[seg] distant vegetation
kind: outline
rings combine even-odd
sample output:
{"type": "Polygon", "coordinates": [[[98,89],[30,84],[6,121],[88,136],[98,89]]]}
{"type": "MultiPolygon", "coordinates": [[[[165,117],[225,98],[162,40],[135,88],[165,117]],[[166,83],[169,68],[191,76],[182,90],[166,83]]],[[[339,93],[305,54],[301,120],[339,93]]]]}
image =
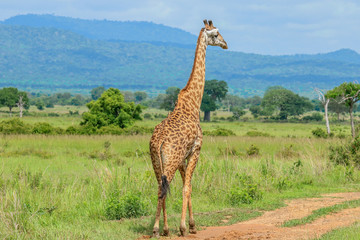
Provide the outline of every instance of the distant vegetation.
{"type": "MultiPolygon", "coordinates": [[[[98,86],[113,87],[123,90],[142,91],[146,89],[147,93],[153,96],[165,91],[169,87],[174,86],[182,88],[185,84],[190,74],[194,56],[195,46],[181,45],[171,38],[173,31],[192,40],[180,40],[186,44],[190,42],[195,44],[194,36],[180,30],[154,24],[142,22],[124,24],[134,24],[135,28],[124,28],[119,35],[116,27],[121,23],[106,21],[89,21],[45,15],[45,16],[30,15],[12,18],[0,24],[0,87],[12,86],[26,90],[47,91],[52,88],[55,92],[63,91],[88,93],[91,89],[98,86]],[[124,39],[136,30],[145,28],[156,31],[160,27],[162,34],[157,37],[165,43],[157,43],[136,37],[139,41],[124,39]],[[100,30],[116,34],[113,41],[109,41],[110,35],[100,40],[100,30]],[[46,26],[41,22],[42,17],[46,19],[46,26]],[[99,32],[95,37],[95,28],[99,32]]],[[[227,51],[218,51],[209,47],[207,55],[206,75],[208,79],[217,79],[226,81],[229,87],[229,93],[247,97],[257,95],[262,96],[269,86],[280,85],[301,95],[312,96],[314,87],[325,89],[330,89],[343,82],[356,80],[360,74],[360,55],[352,50],[345,49],[330,53],[313,55],[269,56],[227,51]]]]}

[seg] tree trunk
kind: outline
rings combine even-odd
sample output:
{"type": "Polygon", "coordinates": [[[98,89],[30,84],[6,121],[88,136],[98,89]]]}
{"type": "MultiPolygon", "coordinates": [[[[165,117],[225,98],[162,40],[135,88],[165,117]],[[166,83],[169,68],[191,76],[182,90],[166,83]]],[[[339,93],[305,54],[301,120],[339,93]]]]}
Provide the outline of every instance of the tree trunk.
{"type": "Polygon", "coordinates": [[[325,117],[327,132],[329,136],[331,132],[330,133],[330,128],[328,116],[328,106],[330,99],[327,99],[324,106],[325,113],[325,117]]]}
{"type": "Polygon", "coordinates": [[[350,116],[351,128],[352,137],[355,138],[355,128],[353,118],[353,105],[351,105],[349,109],[350,116]]]}
{"type": "Polygon", "coordinates": [[[11,118],[12,116],[12,107],[9,107],[9,114],[11,118]]]}
{"type": "Polygon", "coordinates": [[[209,123],[210,119],[210,111],[205,111],[204,114],[204,121],[208,121],[209,123]]]}

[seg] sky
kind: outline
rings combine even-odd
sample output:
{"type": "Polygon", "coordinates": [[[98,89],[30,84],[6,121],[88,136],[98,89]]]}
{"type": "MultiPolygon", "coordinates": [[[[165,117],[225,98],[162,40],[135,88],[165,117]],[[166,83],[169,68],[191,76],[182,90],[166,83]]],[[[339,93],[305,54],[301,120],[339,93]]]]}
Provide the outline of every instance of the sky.
{"type": "Polygon", "coordinates": [[[348,48],[360,52],[360,0],[224,0],[220,1],[186,0],[179,1],[171,0],[131,0],[127,1],[119,0],[0,0],[0,21],[16,15],[32,13],[37,14],[51,14],[86,19],[130,21],[148,21],[182,29],[198,36],[199,31],[203,26],[202,19],[211,19],[228,44],[229,50],[270,55],[305,54],[325,53],[344,48],[348,48]]]}

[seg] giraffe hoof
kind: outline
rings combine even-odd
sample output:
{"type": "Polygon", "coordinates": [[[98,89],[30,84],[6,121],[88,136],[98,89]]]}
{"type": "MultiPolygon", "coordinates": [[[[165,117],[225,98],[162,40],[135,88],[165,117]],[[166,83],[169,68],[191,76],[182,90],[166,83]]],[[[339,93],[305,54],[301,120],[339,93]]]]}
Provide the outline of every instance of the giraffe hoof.
{"type": "Polygon", "coordinates": [[[169,236],[169,229],[163,229],[163,232],[162,236],[169,236]]]}
{"type": "Polygon", "coordinates": [[[153,231],[153,236],[151,237],[155,238],[159,238],[160,237],[159,234],[159,229],[158,228],[154,228],[153,231]]]}
{"type": "Polygon", "coordinates": [[[180,236],[184,237],[186,232],[186,228],[181,228],[180,226],[180,236]]]}
{"type": "Polygon", "coordinates": [[[189,229],[189,233],[192,234],[196,234],[197,232],[196,228],[194,227],[190,228],[189,229]]]}

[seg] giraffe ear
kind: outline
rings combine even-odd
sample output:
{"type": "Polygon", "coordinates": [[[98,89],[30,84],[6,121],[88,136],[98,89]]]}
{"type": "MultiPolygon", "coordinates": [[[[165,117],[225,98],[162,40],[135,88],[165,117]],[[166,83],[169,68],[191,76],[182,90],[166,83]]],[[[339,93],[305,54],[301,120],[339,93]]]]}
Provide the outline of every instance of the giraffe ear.
{"type": "Polygon", "coordinates": [[[210,27],[213,27],[213,23],[212,20],[208,20],[210,21],[208,22],[210,27]]]}

